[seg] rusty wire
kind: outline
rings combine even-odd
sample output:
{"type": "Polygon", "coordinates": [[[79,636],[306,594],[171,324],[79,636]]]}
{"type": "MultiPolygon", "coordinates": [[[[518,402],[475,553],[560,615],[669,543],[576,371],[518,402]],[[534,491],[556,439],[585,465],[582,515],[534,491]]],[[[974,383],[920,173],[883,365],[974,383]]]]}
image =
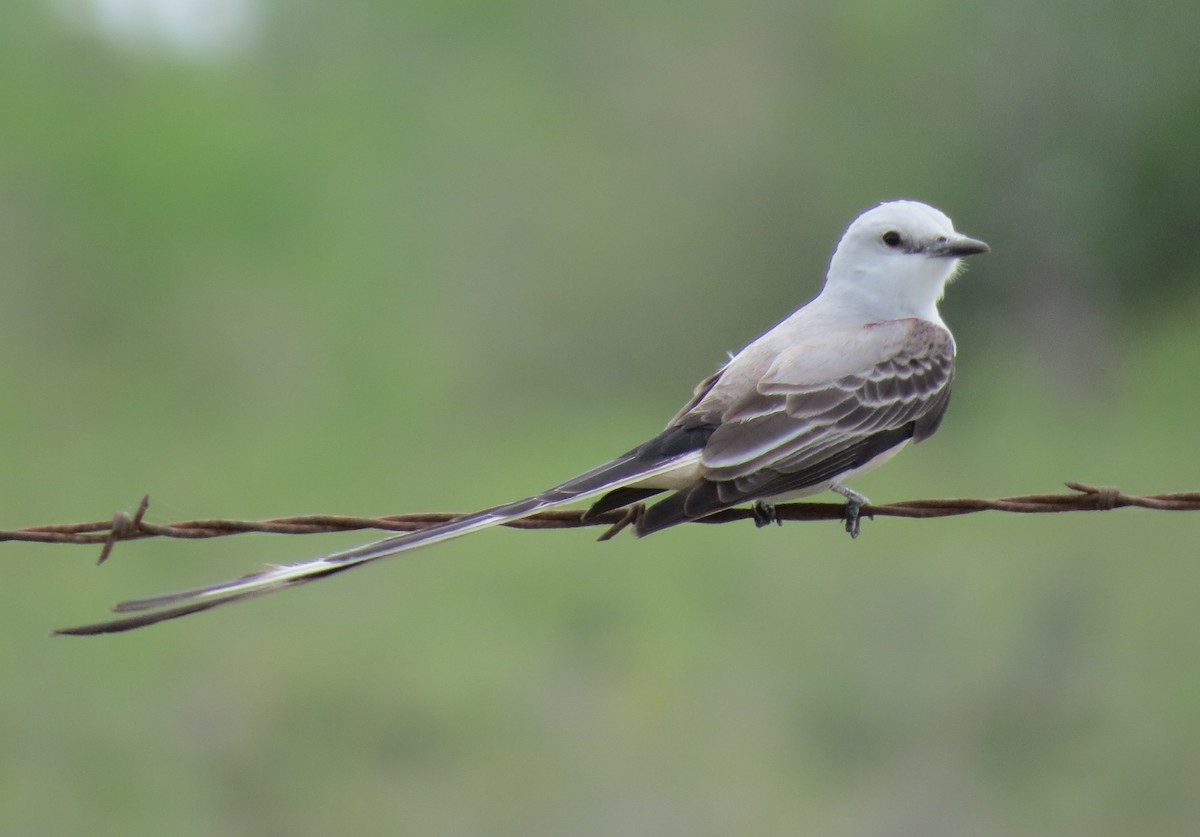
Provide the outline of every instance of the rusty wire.
{"type": "MultiPolygon", "coordinates": [[[[119,512],[108,520],[68,524],[53,524],[13,530],[0,530],[0,541],[104,545],[98,562],[106,560],[117,542],[156,537],[202,539],[254,532],[298,535],[375,529],[393,532],[414,531],[459,517],[456,513],[409,514],[373,517],[320,514],[262,520],[200,519],[159,525],[145,520],[150,498],[145,496],[134,513],[119,512]]],[[[957,498],[914,500],[862,507],[864,517],[934,518],[990,511],[1030,514],[1109,510],[1130,507],[1169,511],[1200,511],[1200,491],[1149,495],[1128,495],[1113,486],[1099,487],[1076,482],[1065,483],[1074,493],[1039,494],[992,499],[957,498]]],[[[503,525],[521,529],[554,529],[600,526],[609,527],[601,539],[612,537],[632,520],[629,514],[618,510],[583,521],[583,510],[551,510],[503,525]]],[[[815,502],[778,505],[776,509],[780,521],[843,520],[844,504],[815,502]]],[[[754,518],[752,509],[734,507],[694,522],[714,524],[754,518]]]]}

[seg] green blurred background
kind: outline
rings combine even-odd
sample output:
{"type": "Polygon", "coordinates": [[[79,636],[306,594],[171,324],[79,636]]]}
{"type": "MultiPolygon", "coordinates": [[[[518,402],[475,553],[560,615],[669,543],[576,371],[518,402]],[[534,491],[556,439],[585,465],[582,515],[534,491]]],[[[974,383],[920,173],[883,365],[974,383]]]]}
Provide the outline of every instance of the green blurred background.
{"type": "MultiPolygon", "coordinates": [[[[935,204],[993,247],[951,290],[942,310],[958,334],[961,382],[940,435],[856,485],[877,501],[1057,491],[1065,479],[1115,484],[1132,493],[1200,489],[1197,443],[1200,295],[1200,6],[1193,2],[729,2],[113,0],[9,0],[0,11],[0,442],[0,527],[104,518],[152,493],[151,520],[471,509],[514,498],[589,467],[652,434],[722,358],[815,294],[835,240],[854,215],[884,198],[913,197],[935,204]]],[[[277,597],[115,638],[49,639],[48,629],[94,620],[115,600],[187,587],[364,541],[361,535],[123,544],[101,570],[93,548],[4,544],[0,647],[0,831],[6,834],[487,834],[1192,835],[1200,818],[1200,517],[1125,510],[1114,514],[876,521],[853,543],[833,524],[695,527],[597,545],[592,532],[491,532],[277,597]]]]}

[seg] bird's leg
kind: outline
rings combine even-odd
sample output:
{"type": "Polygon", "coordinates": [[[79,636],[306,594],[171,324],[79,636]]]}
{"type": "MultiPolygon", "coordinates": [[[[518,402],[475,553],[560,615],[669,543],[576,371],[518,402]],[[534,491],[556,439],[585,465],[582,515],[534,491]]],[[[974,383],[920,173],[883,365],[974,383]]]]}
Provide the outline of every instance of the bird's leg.
{"type": "Polygon", "coordinates": [[[757,528],[761,528],[769,525],[773,523],[782,527],[782,521],[778,514],[774,505],[759,500],[754,503],[752,507],[753,519],[757,528]]]}
{"type": "Polygon", "coordinates": [[[852,538],[857,538],[861,530],[860,512],[863,506],[869,505],[870,501],[866,496],[843,485],[833,484],[830,489],[846,498],[844,517],[846,530],[852,538]]]}

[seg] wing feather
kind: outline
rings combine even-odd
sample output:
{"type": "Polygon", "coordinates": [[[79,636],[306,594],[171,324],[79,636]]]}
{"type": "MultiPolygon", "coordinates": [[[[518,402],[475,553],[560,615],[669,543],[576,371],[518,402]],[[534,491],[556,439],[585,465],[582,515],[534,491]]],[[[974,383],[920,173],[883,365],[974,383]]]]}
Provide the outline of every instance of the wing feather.
{"type": "Polygon", "coordinates": [[[830,447],[847,447],[863,437],[923,418],[934,406],[944,410],[946,400],[934,397],[952,384],[954,344],[946,329],[925,321],[910,321],[905,338],[890,353],[867,368],[817,386],[794,357],[792,363],[800,367],[790,371],[800,382],[792,389],[787,388],[788,367],[777,367],[768,374],[770,396],[757,390],[731,405],[701,454],[705,477],[719,481],[745,476],[772,462],[789,471],[801,469],[830,447]]]}
{"type": "Polygon", "coordinates": [[[650,508],[639,526],[640,535],[752,500],[819,486],[862,466],[893,447],[910,439],[920,441],[936,430],[950,398],[954,367],[954,342],[946,328],[927,321],[911,320],[884,324],[893,330],[875,335],[867,334],[859,344],[846,347],[847,354],[859,353],[864,359],[856,368],[845,355],[838,362],[844,374],[822,382],[806,364],[803,353],[789,352],[779,358],[754,390],[729,405],[701,454],[702,480],[650,508]]]}

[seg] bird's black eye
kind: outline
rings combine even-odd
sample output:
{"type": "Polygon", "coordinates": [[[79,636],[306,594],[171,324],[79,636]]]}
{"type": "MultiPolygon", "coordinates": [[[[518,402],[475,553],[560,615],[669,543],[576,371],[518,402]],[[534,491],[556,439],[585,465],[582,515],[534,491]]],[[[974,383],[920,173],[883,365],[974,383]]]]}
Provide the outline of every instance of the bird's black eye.
{"type": "Polygon", "coordinates": [[[902,243],[902,237],[899,232],[893,230],[889,230],[882,235],[881,240],[888,248],[898,248],[902,243]]]}

